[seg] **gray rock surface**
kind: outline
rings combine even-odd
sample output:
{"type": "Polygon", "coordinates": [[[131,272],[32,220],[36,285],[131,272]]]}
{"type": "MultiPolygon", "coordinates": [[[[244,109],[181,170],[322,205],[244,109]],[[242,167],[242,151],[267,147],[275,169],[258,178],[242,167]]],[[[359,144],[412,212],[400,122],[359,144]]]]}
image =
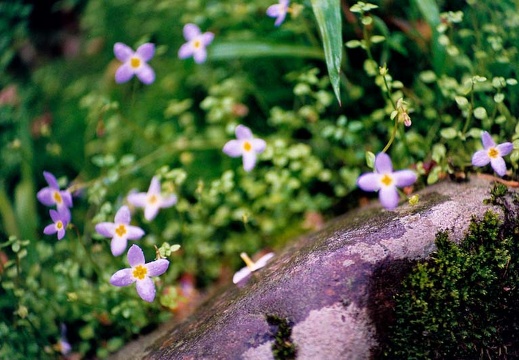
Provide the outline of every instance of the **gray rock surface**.
{"type": "Polygon", "coordinates": [[[481,216],[489,207],[481,201],[489,196],[491,182],[473,177],[470,182],[460,184],[448,181],[427,188],[420,192],[420,203],[414,207],[404,203],[394,211],[386,211],[377,204],[353,211],[331,222],[321,231],[296,239],[276,255],[266,267],[255,273],[245,286],[238,287],[230,283],[205,302],[191,317],[179,324],[173,322],[165,325],[151,335],[141,338],[114,355],[112,359],[232,359],[262,360],[273,359],[272,346],[276,329],[266,321],[267,315],[288,319],[292,327],[291,339],[297,347],[297,358],[310,360],[365,359],[372,357],[377,345],[377,332],[386,315],[384,305],[390,297],[391,282],[398,282],[413,260],[427,257],[434,249],[435,234],[442,229],[450,231],[452,239],[458,240],[463,236],[473,215],[481,216]]]}

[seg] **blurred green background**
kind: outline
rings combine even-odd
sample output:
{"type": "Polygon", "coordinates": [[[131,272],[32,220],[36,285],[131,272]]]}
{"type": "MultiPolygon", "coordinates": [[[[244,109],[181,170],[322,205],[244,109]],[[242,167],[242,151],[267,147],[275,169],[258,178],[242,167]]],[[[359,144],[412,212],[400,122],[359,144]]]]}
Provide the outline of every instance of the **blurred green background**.
{"type": "Polygon", "coordinates": [[[319,0],[292,2],[295,10],[279,28],[265,13],[272,0],[236,1],[127,0],[0,1],[0,310],[0,358],[58,358],[61,324],[65,324],[73,352],[87,358],[103,358],[140,333],[149,331],[194,300],[194,294],[220,282],[229,282],[233,272],[243,265],[238,253],[275,249],[303,232],[318,229],[323,222],[377,196],[356,190],[356,178],[368,170],[370,154],[382,151],[396,126],[396,139],[389,151],[395,168],[413,168],[421,175],[418,187],[469,172],[472,153],[481,148],[481,130],[489,131],[497,141],[514,141],[515,150],[507,160],[510,171],[506,179],[515,181],[519,157],[518,90],[517,82],[519,13],[515,1],[373,1],[378,7],[365,12],[351,12],[354,2],[336,1],[328,15],[340,13],[340,26],[321,34],[314,12],[324,4],[319,0]],[[157,281],[159,294],[154,304],[143,303],[133,287],[116,288],[107,283],[112,273],[127,266],[126,257],[113,258],[108,240],[94,233],[95,223],[111,220],[131,190],[146,191],[152,176],[159,176],[164,190],[178,194],[178,205],[161,211],[154,221],[148,222],[136,211],[132,220],[148,234],[138,242],[150,262],[155,256],[154,246],[181,244],[181,249],[170,256],[170,270],[157,281]],[[63,241],[41,233],[50,220],[47,208],[37,202],[35,193],[46,185],[42,171],[53,172],[63,188],[73,185],[76,190],[71,225],[63,241]],[[154,84],[147,86],[134,79],[118,86],[113,79],[119,63],[113,56],[113,44],[120,41],[134,48],[147,41],[156,44],[156,55],[149,62],[157,74],[154,84]],[[229,158],[221,150],[226,141],[234,138],[234,127],[242,123],[268,143],[254,170],[246,174],[239,159],[229,158]],[[191,22],[216,35],[204,64],[178,59],[177,51],[184,42],[182,27],[191,22]],[[322,41],[336,35],[341,42],[330,50],[340,59],[340,105],[330,81],[322,41]],[[408,103],[413,126],[406,128],[390,119],[394,104],[401,97],[408,103]],[[386,65],[389,71],[384,82],[378,68],[386,65]]]}

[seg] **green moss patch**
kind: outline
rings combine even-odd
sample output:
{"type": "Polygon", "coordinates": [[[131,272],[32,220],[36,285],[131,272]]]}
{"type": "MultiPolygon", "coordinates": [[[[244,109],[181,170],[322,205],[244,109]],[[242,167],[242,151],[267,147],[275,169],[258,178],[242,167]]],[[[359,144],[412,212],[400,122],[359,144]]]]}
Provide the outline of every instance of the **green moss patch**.
{"type": "Polygon", "coordinates": [[[509,194],[503,186],[494,186],[489,202],[502,208],[504,217],[490,210],[480,219],[473,218],[466,236],[458,245],[449,239],[447,231],[438,233],[436,239],[437,250],[428,260],[416,264],[392,299],[394,313],[382,346],[377,352],[385,358],[398,359],[440,359],[519,358],[519,197],[515,194],[509,194]]]}
{"type": "Polygon", "coordinates": [[[267,315],[267,322],[272,326],[276,327],[276,330],[274,336],[275,339],[272,348],[274,359],[279,360],[283,359],[285,360],[296,359],[296,347],[294,343],[291,338],[292,330],[292,326],[288,320],[274,315],[267,315]]]}

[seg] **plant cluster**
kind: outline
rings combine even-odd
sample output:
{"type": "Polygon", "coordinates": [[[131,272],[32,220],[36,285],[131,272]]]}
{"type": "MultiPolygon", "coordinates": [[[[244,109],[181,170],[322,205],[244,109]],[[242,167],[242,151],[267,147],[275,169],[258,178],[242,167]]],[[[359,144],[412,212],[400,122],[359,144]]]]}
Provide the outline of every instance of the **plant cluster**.
{"type": "Polygon", "coordinates": [[[237,283],[266,264],[272,253],[254,261],[247,256],[266,248],[276,248],[303,231],[319,228],[324,220],[358,204],[357,187],[378,193],[383,207],[393,210],[400,201],[399,186],[409,195],[414,183],[431,184],[442,178],[489,164],[505,183],[515,183],[519,157],[517,64],[519,55],[514,40],[518,35],[519,21],[515,2],[470,1],[455,6],[429,1],[358,3],[350,6],[344,1],[257,0],[238,4],[233,1],[80,0],[57,2],[51,10],[64,17],[77,14],[74,26],[64,26],[47,38],[38,36],[33,17],[38,17],[37,5],[17,0],[0,5],[0,48],[0,69],[7,69],[0,79],[0,237],[0,334],[5,341],[0,347],[0,358],[51,357],[72,352],[85,356],[104,358],[134,336],[147,331],[179,311],[197,289],[204,289],[219,280],[227,281],[244,258],[247,265],[235,278],[237,283]]]}
{"type": "Polygon", "coordinates": [[[504,221],[494,212],[488,211],[482,219],[473,219],[465,238],[459,245],[449,240],[447,232],[438,233],[436,240],[437,250],[431,259],[417,264],[405,281],[401,290],[395,298],[395,312],[396,322],[390,330],[385,350],[386,358],[414,358],[433,359],[456,358],[514,358],[518,356],[517,329],[519,325],[519,297],[517,284],[519,280],[519,244],[517,232],[519,228],[519,196],[515,193],[508,197],[506,188],[502,184],[500,188],[494,187],[491,202],[500,206],[505,214],[504,221]]]}

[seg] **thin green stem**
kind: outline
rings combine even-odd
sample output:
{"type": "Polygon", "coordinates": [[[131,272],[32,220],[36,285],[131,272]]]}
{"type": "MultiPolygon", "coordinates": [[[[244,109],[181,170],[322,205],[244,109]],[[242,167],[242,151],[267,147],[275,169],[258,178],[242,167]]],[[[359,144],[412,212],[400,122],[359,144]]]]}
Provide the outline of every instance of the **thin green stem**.
{"type": "Polygon", "coordinates": [[[471,121],[473,113],[474,103],[474,80],[472,80],[471,90],[471,94],[470,107],[468,111],[464,127],[463,128],[462,134],[465,135],[467,131],[471,121]]]}
{"type": "Polygon", "coordinates": [[[382,152],[386,152],[392,144],[396,136],[396,134],[398,127],[398,121],[396,116],[395,118],[395,122],[392,133],[390,139],[382,151],[382,152]]]}

